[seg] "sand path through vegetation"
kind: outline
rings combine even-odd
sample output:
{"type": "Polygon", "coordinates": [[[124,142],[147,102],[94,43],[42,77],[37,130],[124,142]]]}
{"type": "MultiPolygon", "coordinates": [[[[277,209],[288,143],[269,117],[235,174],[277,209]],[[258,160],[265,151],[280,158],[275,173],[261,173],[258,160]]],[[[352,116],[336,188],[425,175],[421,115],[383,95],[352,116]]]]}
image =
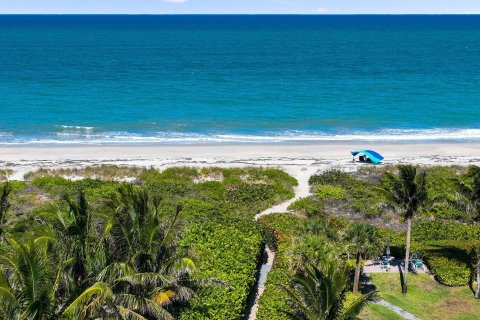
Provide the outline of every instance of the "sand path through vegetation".
{"type": "MultiPolygon", "coordinates": [[[[288,168],[284,168],[287,172],[297,179],[299,185],[294,189],[295,195],[293,198],[263,211],[255,216],[255,220],[257,220],[261,217],[266,215],[278,213],[285,213],[289,212],[288,207],[293,203],[299,199],[310,195],[310,188],[308,182],[310,176],[316,172],[316,169],[308,168],[296,168],[296,170],[288,170],[288,168]]],[[[267,261],[261,266],[258,284],[257,284],[255,300],[249,315],[248,320],[256,320],[259,305],[259,301],[265,290],[265,284],[269,273],[272,269],[275,257],[275,253],[267,246],[265,250],[267,257],[267,261]]]]}

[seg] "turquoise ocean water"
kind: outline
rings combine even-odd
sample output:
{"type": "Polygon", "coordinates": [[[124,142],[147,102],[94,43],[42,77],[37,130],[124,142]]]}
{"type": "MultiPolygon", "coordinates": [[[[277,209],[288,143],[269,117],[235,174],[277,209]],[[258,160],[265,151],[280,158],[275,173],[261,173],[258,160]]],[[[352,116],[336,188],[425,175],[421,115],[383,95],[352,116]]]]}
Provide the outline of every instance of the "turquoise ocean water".
{"type": "Polygon", "coordinates": [[[387,141],[480,141],[480,16],[240,16],[11,16],[0,16],[0,144],[115,143],[287,142],[344,140],[387,141]]]}

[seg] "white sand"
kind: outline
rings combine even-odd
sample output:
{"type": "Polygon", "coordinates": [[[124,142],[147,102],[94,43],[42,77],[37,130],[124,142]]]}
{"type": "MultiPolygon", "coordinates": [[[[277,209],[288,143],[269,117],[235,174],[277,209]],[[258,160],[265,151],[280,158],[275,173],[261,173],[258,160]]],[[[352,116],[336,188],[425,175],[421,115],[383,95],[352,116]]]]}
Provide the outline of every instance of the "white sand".
{"type": "MultiPolygon", "coordinates": [[[[256,166],[281,167],[300,181],[297,195],[304,196],[308,194],[308,178],[314,171],[338,166],[350,171],[364,164],[352,163],[349,152],[354,149],[371,148],[385,156],[384,164],[411,163],[429,165],[439,164],[448,165],[458,164],[462,165],[480,164],[480,143],[472,143],[442,144],[438,143],[426,144],[371,144],[357,145],[337,143],[327,143],[323,144],[283,144],[193,145],[160,145],[80,146],[30,147],[0,147],[0,169],[4,168],[13,169],[15,173],[9,179],[22,179],[25,173],[40,168],[77,167],[105,164],[152,167],[162,169],[174,166],[185,166],[206,167],[210,166],[227,167],[256,166]]],[[[281,207],[275,210],[284,211],[281,207]]]]}

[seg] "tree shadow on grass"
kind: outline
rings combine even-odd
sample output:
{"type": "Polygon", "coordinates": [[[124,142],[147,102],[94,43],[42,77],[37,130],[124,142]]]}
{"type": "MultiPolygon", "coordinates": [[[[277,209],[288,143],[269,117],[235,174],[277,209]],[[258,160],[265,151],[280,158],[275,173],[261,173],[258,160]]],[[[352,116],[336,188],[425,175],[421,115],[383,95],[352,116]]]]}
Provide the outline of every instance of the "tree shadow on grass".
{"type": "Polygon", "coordinates": [[[398,264],[399,274],[400,285],[402,293],[406,292],[406,288],[404,288],[404,270],[401,264],[402,263],[398,264]]]}

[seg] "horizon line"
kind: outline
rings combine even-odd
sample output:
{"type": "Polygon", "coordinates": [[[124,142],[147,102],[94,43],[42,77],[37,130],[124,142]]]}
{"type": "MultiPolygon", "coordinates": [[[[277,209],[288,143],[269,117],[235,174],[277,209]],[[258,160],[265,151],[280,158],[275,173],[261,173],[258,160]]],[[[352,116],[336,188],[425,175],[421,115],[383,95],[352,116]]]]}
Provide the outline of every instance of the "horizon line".
{"type": "Polygon", "coordinates": [[[446,16],[453,15],[457,16],[462,15],[480,15],[480,12],[476,13],[472,13],[0,13],[0,16],[4,16],[9,15],[13,16],[26,15],[73,15],[94,15],[117,16],[121,15],[138,16],[142,15],[147,16],[172,16],[176,15],[183,16],[217,16],[226,15],[249,16],[357,16],[378,16],[382,15],[395,16],[418,16],[422,15],[427,16],[446,16]]]}

